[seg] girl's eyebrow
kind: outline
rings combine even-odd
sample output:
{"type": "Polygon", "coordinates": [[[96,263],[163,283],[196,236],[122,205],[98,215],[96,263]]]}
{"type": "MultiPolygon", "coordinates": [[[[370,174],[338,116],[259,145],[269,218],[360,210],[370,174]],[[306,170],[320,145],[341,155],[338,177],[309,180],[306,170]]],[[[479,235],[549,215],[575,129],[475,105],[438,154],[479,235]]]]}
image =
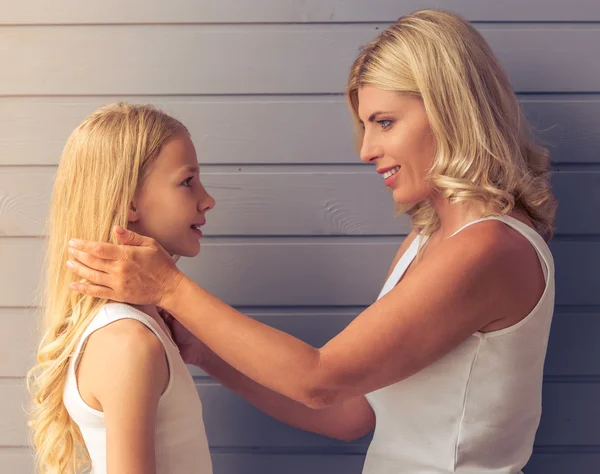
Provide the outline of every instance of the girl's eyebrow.
{"type": "Polygon", "coordinates": [[[186,171],[192,173],[198,173],[199,171],[199,165],[186,165],[186,166],[179,169],[180,173],[182,171],[186,171]]]}

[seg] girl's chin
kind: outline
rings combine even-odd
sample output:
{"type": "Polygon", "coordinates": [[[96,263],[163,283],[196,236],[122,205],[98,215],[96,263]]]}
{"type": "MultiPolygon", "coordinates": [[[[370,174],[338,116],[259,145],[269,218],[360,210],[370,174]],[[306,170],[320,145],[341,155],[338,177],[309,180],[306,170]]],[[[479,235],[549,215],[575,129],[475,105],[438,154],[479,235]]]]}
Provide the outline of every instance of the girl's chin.
{"type": "Polygon", "coordinates": [[[200,243],[195,241],[195,244],[186,245],[170,246],[163,246],[172,258],[176,258],[183,257],[191,258],[195,257],[199,254],[200,250],[200,243]]]}
{"type": "Polygon", "coordinates": [[[189,246],[185,248],[178,249],[178,251],[173,254],[183,257],[192,258],[197,256],[200,252],[200,243],[198,242],[197,241],[195,246],[189,246]]]}

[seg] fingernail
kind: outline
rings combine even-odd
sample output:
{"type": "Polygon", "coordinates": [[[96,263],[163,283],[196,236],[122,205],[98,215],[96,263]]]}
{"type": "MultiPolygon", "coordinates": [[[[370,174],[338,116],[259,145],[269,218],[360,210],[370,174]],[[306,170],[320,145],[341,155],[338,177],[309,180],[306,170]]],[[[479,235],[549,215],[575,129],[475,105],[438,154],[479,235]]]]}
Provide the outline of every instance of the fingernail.
{"type": "Polygon", "coordinates": [[[125,234],[125,229],[120,226],[116,226],[115,232],[118,234],[122,235],[125,234]]]}
{"type": "Polygon", "coordinates": [[[75,250],[73,248],[69,248],[68,251],[68,252],[70,255],[74,255],[75,254],[75,250]]]}
{"type": "Polygon", "coordinates": [[[73,268],[74,266],[73,262],[69,260],[66,262],[66,266],[70,268],[73,268]]]}
{"type": "Polygon", "coordinates": [[[69,246],[76,248],[79,248],[81,241],[76,239],[73,239],[69,241],[69,246]]]}
{"type": "Polygon", "coordinates": [[[78,289],[77,284],[75,283],[71,283],[70,286],[71,289],[76,290],[78,289]]]}

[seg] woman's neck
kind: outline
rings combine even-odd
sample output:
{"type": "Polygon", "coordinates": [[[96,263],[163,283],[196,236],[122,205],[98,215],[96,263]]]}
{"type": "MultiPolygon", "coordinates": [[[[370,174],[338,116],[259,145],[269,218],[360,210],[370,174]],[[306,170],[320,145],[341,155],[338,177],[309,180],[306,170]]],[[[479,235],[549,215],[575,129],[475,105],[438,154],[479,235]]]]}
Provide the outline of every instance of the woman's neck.
{"type": "Polygon", "coordinates": [[[471,203],[464,202],[454,203],[450,203],[447,199],[439,195],[433,198],[432,202],[440,221],[440,226],[437,232],[442,239],[448,238],[463,226],[482,217],[484,210],[483,205],[475,202],[471,203]]]}

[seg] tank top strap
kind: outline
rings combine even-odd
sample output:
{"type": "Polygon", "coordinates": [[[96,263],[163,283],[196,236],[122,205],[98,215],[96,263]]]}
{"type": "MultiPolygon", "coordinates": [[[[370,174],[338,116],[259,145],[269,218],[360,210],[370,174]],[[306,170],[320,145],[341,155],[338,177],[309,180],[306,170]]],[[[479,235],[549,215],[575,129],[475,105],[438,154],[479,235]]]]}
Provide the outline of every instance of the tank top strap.
{"type": "Polygon", "coordinates": [[[419,247],[427,241],[428,237],[421,234],[418,234],[410,245],[398,261],[390,274],[378,296],[377,299],[381,298],[391,290],[400,280],[417,254],[419,247]]]}
{"type": "Polygon", "coordinates": [[[110,302],[105,305],[104,308],[107,318],[106,324],[118,320],[127,318],[136,320],[143,324],[155,334],[160,339],[166,350],[170,346],[178,350],[177,346],[170,335],[166,332],[154,318],[142,311],[128,304],[115,302],[110,302]]]}
{"type": "Polygon", "coordinates": [[[491,220],[503,220],[498,218],[502,217],[500,216],[490,216],[478,219],[477,219],[473,221],[469,222],[461,227],[448,237],[446,238],[449,239],[453,237],[460,232],[469,227],[473,225],[484,221],[491,220]]]}
{"type": "Polygon", "coordinates": [[[554,261],[550,250],[547,244],[540,234],[528,225],[513,217],[506,215],[499,215],[495,216],[489,216],[471,221],[460,228],[450,236],[447,238],[449,239],[470,226],[488,220],[496,220],[502,222],[516,231],[525,237],[535,249],[539,257],[543,261],[545,268],[543,269],[546,277],[550,274],[554,274],[554,261]]]}
{"type": "Polygon", "coordinates": [[[133,319],[143,324],[161,341],[167,356],[170,364],[173,350],[179,353],[179,349],[173,340],[160,326],[151,316],[136,308],[127,304],[115,302],[111,302],[105,304],[98,312],[86,329],[80,339],[73,354],[76,369],[83,349],[89,336],[94,332],[116,321],[124,319],[133,319]]]}

